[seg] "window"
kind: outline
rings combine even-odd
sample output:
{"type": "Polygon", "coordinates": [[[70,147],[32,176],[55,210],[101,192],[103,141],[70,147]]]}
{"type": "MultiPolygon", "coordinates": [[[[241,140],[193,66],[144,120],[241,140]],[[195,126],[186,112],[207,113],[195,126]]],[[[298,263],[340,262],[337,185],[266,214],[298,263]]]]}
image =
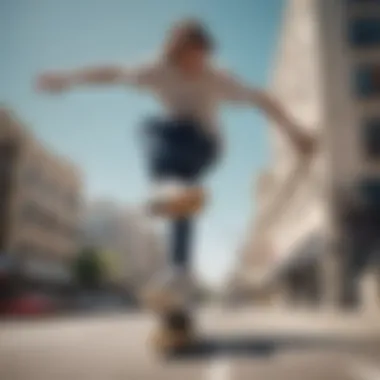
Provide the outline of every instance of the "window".
{"type": "Polygon", "coordinates": [[[358,5],[363,4],[363,5],[370,4],[380,4],[380,0],[347,0],[348,4],[360,4],[358,5]]]}
{"type": "Polygon", "coordinates": [[[370,160],[376,159],[380,159],[380,118],[374,118],[376,119],[371,119],[366,122],[363,128],[363,132],[362,136],[363,146],[366,158],[370,160]]]}
{"type": "Polygon", "coordinates": [[[380,0],[347,0],[349,4],[360,4],[358,5],[363,4],[380,4],[380,0]]]}
{"type": "Polygon", "coordinates": [[[368,98],[376,96],[380,97],[380,64],[369,64],[360,66],[355,70],[354,77],[354,91],[357,96],[363,98],[368,98]]]}
{"type": "Polygon", "coordinates": [[[349,32],[349,37],[351,44],[355,47],[369,48],[375,46],[380,45],[380,17],[368,17],[354,20],[350,23],[349,32]]]}
{"type": "Polygon", "coordinates": [[[376,178],[369,178],[362,180],[359,184],[359,193],[364,202],[371,208],[376,207],[376,208],[380,206],[380,178],[378,177],[376,178]]]}

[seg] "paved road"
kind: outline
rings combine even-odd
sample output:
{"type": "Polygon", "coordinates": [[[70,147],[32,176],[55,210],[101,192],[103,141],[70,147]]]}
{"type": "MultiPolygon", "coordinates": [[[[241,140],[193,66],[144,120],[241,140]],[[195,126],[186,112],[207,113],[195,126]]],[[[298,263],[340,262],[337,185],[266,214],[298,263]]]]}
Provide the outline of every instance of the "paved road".
{"type": "Polygon", "coordinates": [[[189,379],[206,380],[305,380],[380,380],[380,323],[374,318],[341,317],[324,314],[317,315],[304,313],[288,314],[281,312],[264,313],[250,310],[224,311],[214,309],[204,311],[198,314],[199,327],[204,339],[201,345],[195,350],[175,359],[163,360],[153,355],[147,342],[155,321],[150,315],[132,314],[84,318],[72,318],[41,322],[9,322],[0,324],[0,380],[6,380],[161,380],[185,380],[189,379]]]}

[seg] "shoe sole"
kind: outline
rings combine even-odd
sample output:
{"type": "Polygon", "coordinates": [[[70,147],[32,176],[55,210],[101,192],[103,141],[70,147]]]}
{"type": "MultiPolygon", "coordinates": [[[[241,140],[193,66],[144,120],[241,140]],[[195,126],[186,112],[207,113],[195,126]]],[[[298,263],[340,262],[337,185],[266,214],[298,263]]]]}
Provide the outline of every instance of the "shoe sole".
{"type": "Polygon", "coordinates": [[[174,199],[169,199],[165,201],[154,201],[150,204],[149,208],[151,213],[156,216],[161,216],[173,218],[185,217],[199,213],[203,209],[205,202],[206,197],[203,189],[196,188],[187,190],[183,195],[179,196],[174,199]]]}

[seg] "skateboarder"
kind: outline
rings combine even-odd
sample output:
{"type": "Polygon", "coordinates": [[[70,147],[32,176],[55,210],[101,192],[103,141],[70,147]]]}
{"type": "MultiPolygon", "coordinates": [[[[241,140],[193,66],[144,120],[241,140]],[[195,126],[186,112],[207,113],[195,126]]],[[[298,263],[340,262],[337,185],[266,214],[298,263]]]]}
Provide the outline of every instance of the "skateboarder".
{"type": "Polygon", "coordinates": [[[38,78],[37,85],[39,90],[50,92],[60,92],[84,85],[124,85],[148,91],[161,102],[165,110],[160,116],[146,121],[144,130],[147,143],[148,171],[154,183],[158,186],[150,205],[153,212],[169,217],[171,221],[172,234],[170,248],[171,271],[152,286],[158,295],[168,296],[176,292],[182,294],[191,288],[189,265],[191,255],[190,248],[192,240],[193,215],[202,208],[204,197],[201,181],[206,172],[214,166],[223,152],[223,139],[219,128],[218,115],[218,107],[226,103],[235,103],[259,108],[273,120],[299,154],[307,156],[312,154],[314,147],[314,139],[299,126],[271,94],[262,89],[253,87],[241,81],[231,74],[217,67],[212,58],[217,46],[206,26],[195,20],[184,20],[174,26],[170,32],[159,57],[150,63],[131,68],[120,65],[112,65],[98,66],[74,70],[45,72],[38,78]]]}

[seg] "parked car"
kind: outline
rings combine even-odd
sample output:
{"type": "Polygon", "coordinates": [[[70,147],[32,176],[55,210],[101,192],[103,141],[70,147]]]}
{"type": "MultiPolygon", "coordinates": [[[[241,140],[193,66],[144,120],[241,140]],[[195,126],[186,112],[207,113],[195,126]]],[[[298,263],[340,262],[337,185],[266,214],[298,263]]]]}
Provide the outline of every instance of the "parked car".
{"type": "Polygon", "coordinates": [[[1,309],[5,315],[10,316],[43,316],[50,315],[56,313],[59,309],[59,305],[57,301],[53,298],[47,295],[35,293],[27,293],[11,297],[6,300],[3,300],[1,309]]]}

